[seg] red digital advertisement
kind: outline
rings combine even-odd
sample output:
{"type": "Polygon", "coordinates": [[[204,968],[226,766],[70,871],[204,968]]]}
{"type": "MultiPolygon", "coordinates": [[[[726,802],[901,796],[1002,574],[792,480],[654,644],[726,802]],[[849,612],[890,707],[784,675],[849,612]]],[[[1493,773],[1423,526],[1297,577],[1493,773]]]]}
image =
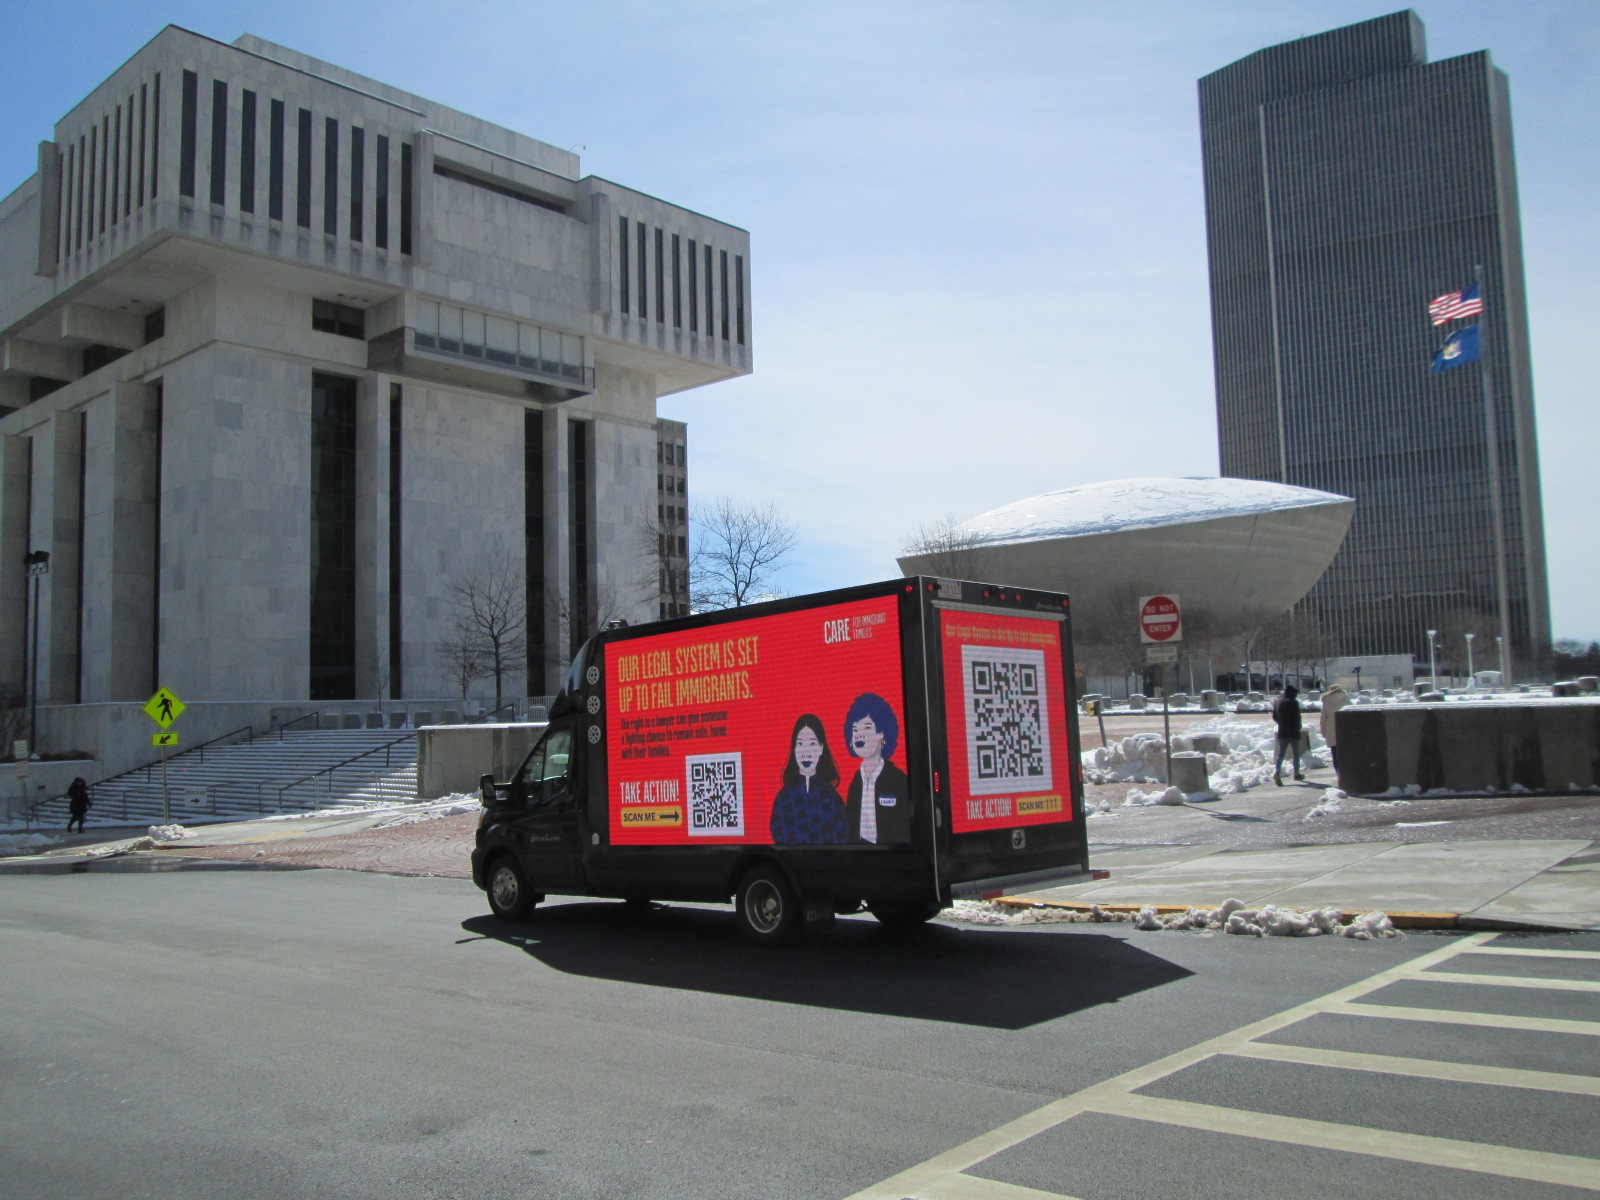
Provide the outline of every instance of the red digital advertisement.
{"type": "Polygon", "coordinates": [[[613,845],[789,844],[852,845],[910,841],[910,793],[905,771],[903,688],[897,598],[890,596],[609,643],[605,647],[610,839],[613,845]]]}
{"type": "Polygon", "coordinates": [[[1070,758],[1062,665],[1061,622],[1001,613],[940,610],[940,624],[950,773],[952,829],[961,833],[1072,820],[1070,758]]]}

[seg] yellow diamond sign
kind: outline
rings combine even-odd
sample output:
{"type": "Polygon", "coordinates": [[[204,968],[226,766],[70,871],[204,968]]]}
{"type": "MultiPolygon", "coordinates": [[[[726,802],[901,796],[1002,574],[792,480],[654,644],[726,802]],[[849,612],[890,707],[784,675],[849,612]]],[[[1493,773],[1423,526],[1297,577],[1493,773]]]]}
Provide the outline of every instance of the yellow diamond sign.
{"type": "Polygon", "coordinates": [[[146,714],[164,730],[169,728],[176,719],[182,715],[186,707],[177,696],[165,687],[160,687],[143,708],[146,714]]]}

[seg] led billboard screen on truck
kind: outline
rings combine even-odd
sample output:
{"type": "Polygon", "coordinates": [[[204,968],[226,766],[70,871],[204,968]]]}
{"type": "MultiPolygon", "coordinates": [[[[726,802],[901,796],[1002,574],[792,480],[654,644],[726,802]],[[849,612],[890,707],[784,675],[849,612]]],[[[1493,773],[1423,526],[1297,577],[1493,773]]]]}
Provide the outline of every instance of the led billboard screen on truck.
{"type": "Polygon", "coordinates": [[[901,730],[905,712],[897,599],[887,596],[608,643],[605,648],[609,833],[612,845],[794,844],[823,846],[908,841],[910,807],[901,730]]]}
{"type": "Polygon", "coordinates": [[[1071,759],[1063,681],[1062,622],[1037,617],[943,608],[938,615],[944,683],[951,794],[951,824],[955,833],[1071,821],[1071,759]]]}

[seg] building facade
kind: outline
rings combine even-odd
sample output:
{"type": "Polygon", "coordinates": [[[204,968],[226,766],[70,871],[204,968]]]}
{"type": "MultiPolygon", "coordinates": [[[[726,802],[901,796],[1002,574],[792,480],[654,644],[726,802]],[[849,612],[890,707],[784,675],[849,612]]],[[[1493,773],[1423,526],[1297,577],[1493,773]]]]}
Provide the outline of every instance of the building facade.
{"type": "Polygon", "coordinates": [[[1426,659],[1428,629],[1463,627],[1503,638],[1520,661],[1549,640],[1548,596],[1508,83],[1485,51],[1428,63],[1420,20],[1407,11],[1259,51],[1199,80],[1221,470],[1224,475],[1289,483],[1351,496],[1358,502],[1348,537],[1326,574],[1296,611],[1313,613],[1345,654],[1411,653],[1426,659]],[[1483,362],[1430,374],[1430,357],[1446,333],[1429,324],[1429,300],[1472,284],[1481,270],[1483,362]]]}
{"type": "MultiPolygon", "coordinates": [[[[40,704],[144,700],[159,683],[192,700],[301,700],[458,695],[439,648],[453,636],[462,583],[505,585],[526,617],[526,655],[506,688],[512,696],[553,692],[575,644],[606,619],[649,619],[687,597],[664,595],[645,531],[663,511],[663,445],[686,446],[683,426],[657,420],[658,396],[749,373],[753,354],[747,232],[580,171],[576,155],[248,35],[229,45],[168,26],[61,120],[39,150],[39,170],[0,203],[0,686],[22,687],[35,623],[40,704]],[[24,558],[49,553],[35,611],[24,558]]],[[[684,479],[687,458],[675,448],[674,488],[684,479]]]]}

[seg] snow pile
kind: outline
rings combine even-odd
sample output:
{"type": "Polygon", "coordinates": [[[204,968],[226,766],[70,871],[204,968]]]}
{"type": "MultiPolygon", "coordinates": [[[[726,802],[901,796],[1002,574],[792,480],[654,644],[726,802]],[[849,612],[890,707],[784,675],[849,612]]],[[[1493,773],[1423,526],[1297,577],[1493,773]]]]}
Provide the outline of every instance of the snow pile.
{"type": "Polygon", "coordinates": [[[1120,782],[1153,783],[1165,782],[1166,743],[1160,735],[1148,732],[1138,733],[1084,753],[1082,758],[1086,781],[1098,784],[1120,782]]]}
{"type": "Polygon", "coordinates": [[[60,839],[52,835],[37,832],[0,835],[0,856],[21,854],[43,849],[57,844],[60,839]]]}
{"type": "Polygon", "coordinates": [[[148,830],[149,836],[157,842],[168,842],[196,836],[196,831],[191,830],[180,824],[152,825],[148,830]]]}
{"type": "Polygon", "coordinates": [[[1317,804],[1307,811],[1301,820],[1306,821],[1341,812],[1344,800],[1348,799],[1347,794],[1338,789],[1327,789],[1317,804]]]}
{"type": "Polygon", "coordinates": [[[471,793],[458,793],[441,799],[411,806],[405,810],[383,820],[373,827],[379,830],[429,821],[449,816],[479,812],[481,808],[480,797],[471,793]]]}
{"type": "Polygon", "coordinates": [[[1343,925],[1341,910],[1333,907],[1305,910],[1269,905],[1249,909],[1242,901],[1230,898],[1216,908],[1191,907],[1182,913],[1163,917],[1155,905],[1145,905],[1136,912],[1110,911],[1093,904],[1086,910],[1039,906],[1030,908],[975,901],[957,901],[944,916],[963,923],[983,925],[1012,925],[1050,923],[1132,923],[1136,929],[1148,931],[1196,931],[1258,937],[1295,937],[1340,936],[1361,940],[1401,936],[1386,913],[1379,911],[1366,912],[1343,925]]]}
{"type": "MultiPolygon", "coordinates": [[[[1224,752],[1207,754],[1207,767],[1211,790],[1219,795],[1237,794],[1269,783],[1272,777],[1276,743],[1275,725],[1225,715],[1189,727],[1183,738],[1174,738],[1174,744],[1189,743],[1198,735],[1213,735],[1221,739],[1224,752]]],[[[1325,768],[1330,763],[1322,752],[1327,745],[1319,733],[1313,728],[1310,735],[1311,754],[1302,756],[1302,769],[1325,768]]],[[[1285,770],[1289,769],[1291,760],[1285,759],[1285,770]]]]}
{"type": "MultiPolygon", "coordinates": [[[[1147,793],[1137,788],[1130,789],[1124,800],[1124,807],[1134,807],[1160,805],[1182,805],[1188,797],[1175,786],[1170,786],[1162,790],[1147,793]]],[[[1206,798],[1207,793],[1196,793],[1198,797],[1206,798]]]]}
{"type": "MultiPolygon", "coordinates": [[[[1244,792],[1271,782],[1276,745],[1275,727],[1269,723],[1223,716],[1192,725],[1184,734],[1172,737],[1173,752],[1191,751],[1195,735],[1211,734],[1221,739],[1224,752],[1206,755],[1210,792],[1201,796],[1207,799],[1244,792]]],[[[1162,736],[1152,732],[1141,732],[1084,753],[1082,760],[1087,783],[1164,783],[1167,746],[1162,736]]],[[[1311,730],[1311,754],[1302,757],[1302,769],[1322,768],[1330,765],[1325,753],[1326,743],[1317,731],[1311,730]]]]}

